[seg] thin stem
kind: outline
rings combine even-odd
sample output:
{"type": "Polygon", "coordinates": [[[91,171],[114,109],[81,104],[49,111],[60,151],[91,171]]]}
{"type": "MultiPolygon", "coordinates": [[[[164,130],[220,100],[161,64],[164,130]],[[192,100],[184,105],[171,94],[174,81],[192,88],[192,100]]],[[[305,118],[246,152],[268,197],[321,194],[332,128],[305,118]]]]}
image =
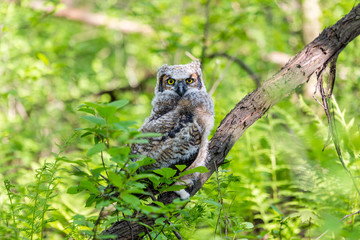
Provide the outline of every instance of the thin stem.
{"type": "Polygon", "coordinates": [[[259,76],[246,64],[239,58],[235,56],[232,56],[226,53],[214,53],[207,56],[208,58],[223,57],[232,61],[236,63],[243,69],[247,72],[254,81],[257,87],[259,87],[261,84],[261,80],[259,76]]]}
{"type": "Polygon", "coordinates": [[[101,151],[101,156],[102,164],[106,174],[107,178],[109,177],[106,166],[105,165],[103,155],[103,151],[101,151]]]}
{"type": "MultiPolygon", "coordinates": [[[[356,212],[351,214],[346,215],[342,218],[338,221],[340,222],[346,219],[347,218],[357,214],[360,214],[360,210],[356,212]]],[[[326,234],[329,230],[327,230],[324,232],[319,236],[314,240],[318,240],[326,234]]]]}
{"type": "MultiPolygon", "coordinates": [[[[174,234],[179,240],[183,240],[182,236],[178,233],[180,232],[177,232],[175,227],[171,227],[174,229],[172,230],[174,234]]],[[[174,225],[168,220],[166,220],[167,224],[171,225],[169,226],[174,225]]]]}
{"type": "MultiPolygon", "coordinates": [[[[217,162],[214,162],[216,171],[216,176],[218,187],[218,194],[220,198],[220,203],[222,206],[222,210],[224,214],[224,216],[225,222],[224,220],[225,226],[225,234],[226,238],[228,236],[227,232],[228,228],[228,220],[226,212],[224,207],[223,200],[221,192],[220,183],[218,173],[218,169],[216,163],[217,162]]],[[[221,209],[219,215],[220,218],[221,213],[221,209]]],[[[221,232],[220,233],[221,235],[221,232]]]]}
{"type": "Polygon", "coordinates": [[[208,43],[208,38],[210,23],[209,17],[210,13],[210,4],[211,0],[207,0],[205,8],[205,16],[206,20],[204,28],[203,36],[202,49],[201,57],[200,62],[202,66],[204,61],[204,60],[206,56],[206,52],[208,43]]]}
{"type": "Polygon", "coordinates": [[[95,222],[93,229],[93,232],[94,234],[92,239],[94,240],[96,239],[97,227],[100,221],[102,212],[103,212],[104,208],[103,206],[100,211],[99,215],[96,221],[95,222]]]}

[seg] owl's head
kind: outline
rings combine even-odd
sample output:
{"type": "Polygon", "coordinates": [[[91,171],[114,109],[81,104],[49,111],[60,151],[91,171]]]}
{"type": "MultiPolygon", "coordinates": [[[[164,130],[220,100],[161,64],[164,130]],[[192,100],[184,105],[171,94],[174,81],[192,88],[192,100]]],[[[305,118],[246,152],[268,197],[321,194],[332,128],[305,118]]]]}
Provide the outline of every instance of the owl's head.
{"type": "Polygon", "coordinates": [[[203,82],[201,69],[200,66],[200,62],[197,60],[188,64],[182,65],[175,65],[169,66],[165,64],[158,69],[157,78],[157,85],[155,91],[156,95],[163,93],[168,93],[176,95],[176,94],[180,97],[190,92],[195,91],[206,91],[205,86],[203,82]]]}

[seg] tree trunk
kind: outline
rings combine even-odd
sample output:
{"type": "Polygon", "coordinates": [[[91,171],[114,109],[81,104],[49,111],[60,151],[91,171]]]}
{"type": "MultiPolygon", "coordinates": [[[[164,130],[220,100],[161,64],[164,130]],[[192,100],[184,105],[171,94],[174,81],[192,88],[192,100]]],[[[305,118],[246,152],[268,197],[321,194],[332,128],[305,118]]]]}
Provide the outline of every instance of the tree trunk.
{"type": "MultiPolygon", "coordinates": [[[[191,190],[191,196],[201,189],[203,185],[210,177],[217,167],[223,163],[226,156],[234,144],[251,125],[265,114],[269,108],[290,94],[295,88],[304,83],[315,73],[319,75],[326,67],[333,57],[338,55],[347,45],[350,42],[360,34],[360,3],[334,25],[324,30],[315,40],[310,43],[281,69],[281,70],[255,90],[239,102],[235,107],[222,121],[215,134],[212,138],[209,145],[209,152],[205,164],[209,171],[198,176],[194,175],[193,177],[195,184],[191,190]]],[[[145,231],[145,227],[137,223],[132,223],[131,229],[128,222],[124,221],[119,221],[101,234],[114,234],[118,236],[117,239],[138,239],[138,234],[145,231]]],[[[169,192],[160,196],[158,200],[166,204],[170,203],[179,196],[173,192],[169,192]]],[[[154,220],[143,217],[140,221],[148,225],[152,225],[154,220]]],[[[190,168],[196,164],[194,163],[190,168]]]]}

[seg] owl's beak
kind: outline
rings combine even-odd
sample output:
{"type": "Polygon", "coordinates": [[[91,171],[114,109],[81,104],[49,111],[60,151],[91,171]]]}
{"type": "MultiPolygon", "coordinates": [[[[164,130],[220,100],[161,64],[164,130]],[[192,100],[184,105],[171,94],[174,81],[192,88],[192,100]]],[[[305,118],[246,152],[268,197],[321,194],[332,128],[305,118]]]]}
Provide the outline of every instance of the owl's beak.
{"type": "Polygon", "coordinates": [[[187,86],[184,81],[179,81],[179,82],[176,88],[176,92],[181,96],[183,96],[185,93],[187,89],[187,86]]]}

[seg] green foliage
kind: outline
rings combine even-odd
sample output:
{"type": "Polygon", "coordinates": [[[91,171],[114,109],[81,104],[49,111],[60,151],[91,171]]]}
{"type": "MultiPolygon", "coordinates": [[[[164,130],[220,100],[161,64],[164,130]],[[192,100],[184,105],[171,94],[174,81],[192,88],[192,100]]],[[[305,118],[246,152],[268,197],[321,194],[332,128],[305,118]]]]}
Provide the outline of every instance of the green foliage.
{"type": "MultiPolygon", "coordinates": [[[[339,161],[334,145],[328,141],[328,123],[321,107],[311,96],[313,89],[300,88],[291,96],[270,109],[268,115],[249,128],[227,156],[227,162],[183,208],[184,202],[178,201],[166,206],[148,197],[147,185],[154,189],[154,193],[178,190],[184,186],[171,184],[180,176],[192,173],[179,166],[175,169],[163,169],[139,174],[139,167],[152,163],[152,159],[130,155],[130,144],[145,142],[148,135],[135,131],[151,110],[156,68],[164,64],[188,63],[190,59],[184,54],[186,50],[197,57],[201,57],[204,42],[207,54],[224,52],[237,57],[247,64],[264,81],[281,67],[269,59],[272,54],[278,52],[294,55],[304,47],[301,1],[210,1],[208,38],[204,41],[205,13],[206,1],[82,1],[74,0],[72,7],[146,25],[153,33],[128,33],[65,19],[33,8],[31,0],[16,1],[0,1],[0,181],[0,239],[79,239],[98,238],[101,231],[119,219],[136,220],[129,217],[138,211],[158,217],[150,233],[153,239],[175,239],[174,228],[186,239],[314,239],[327,231],[321,239],[359,239],[359,215],[354,215],[341,221],[344,216],[359,211],[359,197],[352,180],[339,161]]],[[[331,101],[345,166],[358,184],[360,151],[359,110],[360,75],[358,52],[360,42],[357,38],[343,50],[339,57],[334,97],[331,101]]],[[[254,89],[255,84],[251,77],[238,65],[224,58],[205,58],[203,66],[207,90],[218,84],[214,95],[217,126],[239,100],[254,89]]],[[[322,13],[320,21],[322,29],[333,24],[351,10],[356,1],[319,1],[322,13]]],[[[64,5],[57,1],[46,1],[46,6],[61,9],[64,5]]],[[[315,84],[310,78],[308,85],[315,84]]],[[[201,173],[206,169],[195,169],[201,173]]]]}

